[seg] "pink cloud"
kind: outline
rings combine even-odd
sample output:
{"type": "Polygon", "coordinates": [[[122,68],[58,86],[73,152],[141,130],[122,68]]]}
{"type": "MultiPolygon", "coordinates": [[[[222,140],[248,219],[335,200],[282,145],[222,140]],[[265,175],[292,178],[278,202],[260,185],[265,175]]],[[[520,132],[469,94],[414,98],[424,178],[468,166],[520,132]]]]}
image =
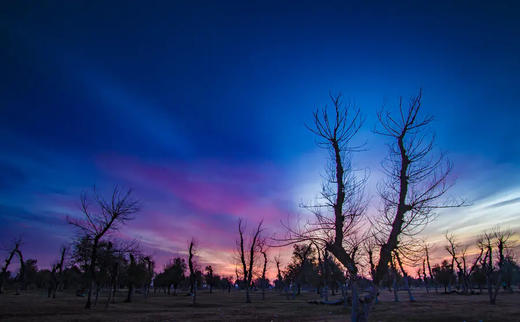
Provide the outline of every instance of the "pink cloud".
{"type": "Polygon", "coordinates": [[[290,196],[284,194],[287,190],[284,181],[283,173],[269,164],[242,164],[234,165],[213,160],[187,163],[181,162],[171,162],[167,164],[153,164],[130,158],[115,156],[97,158],[97,166],[119,182],[134,188],[136,194],[143,202],[143,209],[136,219],[128,228],[132,235],[140,235],[149,249],[158,255],[159,268],[176,254],[184,254],[188,239],[194,237],[199,240],[201,251],[200,263],[213,264],[225,274],[234,274],[234,263],[227,263],[232,259],[235,246],[237,218],[244,217],[252,226],[263,218],[270,233],[279,229],[279,220],[285,218],[292,208],[290,196]]]}

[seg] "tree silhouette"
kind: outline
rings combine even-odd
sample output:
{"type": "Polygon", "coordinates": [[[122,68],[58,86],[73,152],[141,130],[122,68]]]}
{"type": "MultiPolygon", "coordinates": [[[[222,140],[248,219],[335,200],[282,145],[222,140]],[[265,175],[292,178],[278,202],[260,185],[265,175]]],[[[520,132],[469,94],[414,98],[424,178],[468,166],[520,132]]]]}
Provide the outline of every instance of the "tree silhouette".
{"type": "Polygon", "coordinates": [[[392,254],[396,251],[407,257],[407,249],[403,246],[403,238],[416,236],[434,217],[434,210],[441,208],[462,206],[461,202],[455,202],[443,197],[452,185],[448,180],[453,165],[441,154],[434,154],[434,137],[429,128],[433,118],[429,116],[421,116],[421,107],[422,91],[418,95],[411,98],[408,107],[404,107],[402,97],[399,102],[399,111],[396,116],[388,111],[382,110],[378,113],[380,127],[374,131],[379,134],[390,138],[392,142],[389,146],[389,153],[383,164],[383,168],[386,174],[386,179],[379,187],[379,194],[383,204],[382,215],[378,221],[379,225],[378,238],[382,241],[380,246],[378,263],[375,268],[374,282],[377,286],[383,279],[388,269],[392,254]]]}
{"type": "Polygon", "coordinates": [[[444,286],[444,292],[447,293],[447,289],[448,285],[450,285],[454,278],[453,271],[451,267],[451,266],[447,260],[443,260],[441,264],[442,265],[434,265],[433,269],[432,270],[434,277],[438,283],[444,286]]]}
{"type": "Polygon", "coordinates": [[[7,277],[7,275],[8,269],[14,256],[18,254],[18,251],[22,243],[22,239],[17,239],[13,242],[13,246],[11,248],[3,266],[2,269],[0,276],[0,294],[2,294],[3,290],[3,285],[7,277]]]}
{"type": "Polygon", "coordinates": [[[52,265],[51,276],[52,279],[49,285],[48,293],[48,297],[56,298],[56,292],[60,286],[62,282],[63,276],[63,269],[65,261],[66,254],[68,249],[66,246],[62,246],[60,250],[60,257],[58,261],[52,265]]]}
{"type": "Polygon", "coordinates": [[[353,294],[351,320],[356,321],[367,318],[359,306],[357,285],[358,279],[358,268],[355,257],[360,245],[357,228],[366,206],[363,201],[363,191],[367,176],[358,176],[351,165],[352,154],[361,150],[362,146],[353,144],[353,139],[359,131],[364,121],[358,108],[351,104],[344,104],[341,95],[334,96],[330,95],[333,106],[333,113],[328,113],[327,106],[314,112],[314,126],[308,126],[309,130],[316,135],[318,145],[328,151],[330,160],[326,168],[325,180],[322,185],[321,198],[317,204],[305,206],[315,215],[315,221],[307,223],[304,228],[286,226],[289,235],[283,240],[289,243],[312,241],[321,245],[329,252],[347,269],[353,294]]]}
{"type": "Polygon", "coordinates": [[[174,289],[173,295],[177,296],[177,289],[184,279],[187,266],[184,259],[178,257],[173,259],[173,261],[165,267],[164,272],[166,280],[168,290],[168,294],[170,294],[170,289],[172,285],[174,289]]]}
{"type": "Polygon", "coordinates": [[[78,229],[78,233],[91,242],[91,247],[90,256],[88,264],[88,277],[89,281],[87,301],[85,306],[86,310],[91,308],[91,299],[96,270],[95,269],[98,256],[98,250],[100,243],[104,237],[114,231],[117,231],[120,227],[133,218],[133,216],[139,209],[138,201],[133,199],[131,195],[132,191],[130,189],[123,193],[116,185],[109,200],[105,199],[98,194],[94,188],[94,194],[97,206],[95,210],[91,209],[88,195],[85,193],[81,195],[81,210],[84,217],[83,219],[67,217],[69,223],[78,229]]]}
{"type": "Polygon", "coordinates": [[[253,273],[255,261],[255,256],[262,248],[264,241],[262,237],[263,227],[263,221],[260,221],[255,230],[251,234],[248,245],[245,234],[245,225],[240,217],[238,221],[239,238],[237,242],[238,253],[241,265],[242,265],[243,281],[246,292],[246,303],[251,303],[250,294],[250,290],[253,277],[253,273]]]}
{"type": "Polygon", "coordinates": [[[265,249],[261,249],[260,251],[263,256],[263,261],[264,259],[262,273],[260,282],[261,284],[262,296],[262,300],[265,300],[265,289],[268,283],[266,279],[266,275],[267,263],[268,262],[267,258],[267,254],[265,249]]]}
{"type": "Polygon", "coordinates": [[[500,227],[496,227],[492,231],[484,233],[478,240],[478,247],[483,251],[484,255],[480,262],[481,267],[485,273],[490,304],[496,304],[496,299],[502,283],[504,279],[504,274],[506,262],[506,252],[511,246],[514,234],[511,230],[501,230],[500,227]],[[494,264],[493,253],[495,248],[497,252],[497,265],[494,264]]]}
{"type": "Polygon", "coordinates": [[[213,269],[211,265],[207,266],[206,266],[205,270],[206,270],[205,280],[207,285],[209,286],[209,291],[211,295],[212,291],[215,282],[213,273],[213,269]]]}
{"type": "Polygon", "coordinates": [[[455,271],[453,266],[456,265],[457,269],[458,282],[461,287],[462,285],[462,292],[465,294],[469,294],[471,287],[471,275],[477,268],[478,264],[482,257],[484,251],[481,247],[479,254],[475,259],[473,265],[469,266],[470,263],[467,262],[467,252],[468,246],[460,245],[453,234],[446,233],[445,236],[448,242],[448,246],[446,246],[446,249],[452,258],[450,266],[452,270],[452,275],[455,271]]]}
{"type": "Polygon", "coordinates": [[[190,290],[192,297],[192,305],[196,305],[197,287],[197,281],[196,270],[194,261],[195,251],[195,242],[193,238],[189,243],[189,247],[188,252],[189,253],[188,264],[190,274],[189,278],[190,282],[190,290]]]}

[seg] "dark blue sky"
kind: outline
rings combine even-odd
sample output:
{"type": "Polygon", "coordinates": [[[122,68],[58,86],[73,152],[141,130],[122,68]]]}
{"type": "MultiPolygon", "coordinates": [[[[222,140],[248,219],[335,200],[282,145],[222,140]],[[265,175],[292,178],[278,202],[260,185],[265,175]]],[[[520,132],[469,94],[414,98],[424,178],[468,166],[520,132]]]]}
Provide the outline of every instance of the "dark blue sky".
{"type": "MultiPolygon", "coordinates": [[[[190,233],[199,234],[206,229],[186,220],[201,217],[219,232],[219,248],[233,247],[234,221],[239,215],[258,219],[263,213],[275,223],[280,215],[293,211],[300,199],[311,198],[317,192],[323,160],[304,124],[310,121],[312,109],[327,103],[329,91],[342,93],[358,105],[368,119],[359,139],[367,141],[368,151],[356,158],[357,165],[370,168],[373,185],[380,176],[379,162],[384,156],[384,139],[374,136],[375,112],[384,105],[393,107],[400,96],[409,97],[423,87],[425,112],[434,115],[439,147],[450,155],[460,180],[456,189],[477,204],[506,202],[520,196],[520,144],[519,139],[520,8],[513,2],[366,2],[203,2],[71,1],[39,3],[15,1],[1,4],[0,17],[1,42],[0,133],[0,217],[5,223],[1,243],[18,234],[25,235],[28,252],[52,254],[73,234],[62,218],[74,211],[79,191],[95,184],[107,187],[116,182],[134,186],[147,205],[127,234],[147,239],[144,243],[162,257],[181,250],[190,233]],[[176,240],[151,222],[172,221],[172,231],[180,227],[187,233],[176,240]],[[44,237],[48,242],[34,245],[44,237]]],[[[512,202],[507,211],[497,210],[512,227],[520,226],[518,203],[512,202]]],[[[478,212],[470,218],[489,217],[489,212],[478,212]]],[[[468,221],[468,211],[457,216],[468,221]]]]}

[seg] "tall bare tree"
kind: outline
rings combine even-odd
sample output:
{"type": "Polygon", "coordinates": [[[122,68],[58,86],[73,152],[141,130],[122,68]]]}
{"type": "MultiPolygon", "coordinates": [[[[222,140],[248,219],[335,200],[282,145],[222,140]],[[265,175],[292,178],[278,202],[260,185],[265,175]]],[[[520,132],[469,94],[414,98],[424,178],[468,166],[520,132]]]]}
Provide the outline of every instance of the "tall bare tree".
{"type": "Polygon", "coordinates": [[[250,294],[251,283],[253,278],[253,274],[256,256],[262,248],[264,241],[262,234],[263,230],[263,221],[260,221],[255,230],[251,232],[249,238],[245,236],[246,232],[245,233],[246,226],[241,217],[238,221],[239,240],[238,238],[237,242],[238,254],[240,262],[242,266],[243,282],[246,292],[246,303],[251,303],[250,294]]]}
{"type": "Polygon", "coordinates": [[[287,227],[289,235],[285,240],[293,243],[308,241],[313,241],[329,252],[347,269],[353,294],[351,320],[356,321],[364,319],[365,315],[360,312],[357,289],[358,269],[355,257],[360,245],[358,225],[366,207],[363,196],[366,175],[360,175],[354,170],[351,162],[353,153],[361,150],[362,146],[354,144],[354,138],[359,131],[364,121],[359,109],[352,104],[343,102],[341,94],[335,96],[329,95],[333,106],[330,114],[327,107],[314,111],[313,126],[308,126],[309,130],[317,136],[317,145],[329,151],[329,161],[326,167],[325,179],[322,185],[320,200],[314,205],[304,206],[315,215],[315,220],[307,223],[304,227],[287,227]]]}
{"type": "Polygon", "coordinates": [[[110,199],[104,199],[94,188],[93,192],[96,206],[93,210],[88,194],[84,193],[81,196],[81,211],[84,218],[77,218],[67,217],[67,221],[72,225],[77,228],[78,232],[88,240],[91,244],[90,256],[88,266],[89,289],[85,308],[90,310],[92,292],[95,280],[96,264],[98,257],[98,248],[103,239],[107,237],[112,232],[116,231],[123,225],[133,218],[133,216],[139,209],[139,202],[132,197],[132,191],[129,189],[123,192],[118,186],[114,186],[110,199]]]}
{"type": "Polygon", "coordinates": [[[367,203],[364,201],[363,192],[366,176],[358,175],[351,165],[352,153],[360,150],[360,146],[353,144],[353,138],[358,132],[363,122],[358,109],[350,105],[344,105],[341,100],[341,96],[331,97],[334,107],[334,117],[330,117],[325,108],[314,113],[314,126],[311,130],[318,138],[318,144],[328,150],[331,157],[321,195],[323,202],[309,208],[315,213],[317,220],[309,223],[303,228],[288,228],[290,241],[314,240],[324,244],[327,250],[347,269],[351,282],[353,298],[352,317],[353,321],[366,319],[374,296],[377,292],[377,287],[388,272],[391,259],[396,250],[404,257],[409,256],[409,250],[403,249],[403,239],[416,235],[433,219],[436,209],[462,205],[444,196],[452,184],[449,180],[452,165],[442,154],[436,154],[434,150],[434,138],[429,129],[432,117],[421,117],[421,93],[411,99],[408,107],[404,107],[401,98],[397,117],[386,111],[381,111],[378,115],[380,126],[375,132],[391,138],[389,154],[383,165],[387,178],[379,188],[382,204],[381,218],[376,219],[380,229],[374,233],[379,253],[377,257],[373,255],[373,278],[375,286],[372,299],[364,297],[362,309],[358,307],[356,281],[358,274],[356,256],[364,238],[360,238],[359,221],[363,214],[367,203]],[[327,216],[327,209],[333,213],[333,217],[327,216]]]}
{"type": "Polygon", "coordinates": [[[396,115],[384,110],[378,113],[380,127],[375,132],[384,136],[391,138],[392,142],[389,146],[389,154],[383,163],[383,168],[386,174],[386,179],[379,187],[379,192],[383,205],[380,231],[383,241],[380,248],[374,279],[375,284],[379,285],[385,276],[394,251],[402,251],[400,248],[403,238],[416,236],[434,217],[435,209],[459,206],[463,204],[444,197],[446,193],[453,184],[448,180],[452,169],[450,161],[441,153],[434,153],[434,137],[430,128],[433,117],[421,115],[421,107],[422,91],[410,100],[406,108],[401,97],[399,104],[399,111],[396,115]]]}

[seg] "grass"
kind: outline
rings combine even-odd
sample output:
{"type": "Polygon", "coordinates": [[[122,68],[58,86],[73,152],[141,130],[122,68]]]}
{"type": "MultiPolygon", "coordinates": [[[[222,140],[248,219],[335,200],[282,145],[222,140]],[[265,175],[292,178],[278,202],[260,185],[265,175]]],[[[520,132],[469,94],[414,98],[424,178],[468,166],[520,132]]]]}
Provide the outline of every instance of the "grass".
{"type": "MultiPolygon", "coordinates": [[[[349,309],[342,306],[335,306],[308,304],[307,301],[319,298],[315,293],[306,292],[292,300],[273,291],[266,292],[266,299],[262,302],[260,292],[252,293],[252,304],[244,304],[245,294],[240,291],[225,292],[217,290],[212,294],[206,291],[199,292],[197,307],[191,306],[191,297],[183,295],[174,296],[158,295],[146,299],[141,295],[135,294],[133,303],[124,303],[124,291],[119,294],[116,304],[111,304],[109,308],[105,308],[105,298],[101,297],[97,306],[90,310],[83,309],[85,299],[68,293],[58,293],[58,299],[48,299],[44,291],[30,291],[18,296],[10,293],[0,295],[0,321],[176,321],[345,321],[350,319],[349,309]]],[[[392,293],[385,291],[381,294],[380,301],[371,312],[369,321],[520,321],[520,293],[499,293],[496,305],[490,305],[486,295],[477,295],[465,296],[453,294],[448,295],[429,293],[417,289],[414,293],[418,302],[408,303],[405,292],[401,293],[401,303],[394,303],[392,293]]]]}

